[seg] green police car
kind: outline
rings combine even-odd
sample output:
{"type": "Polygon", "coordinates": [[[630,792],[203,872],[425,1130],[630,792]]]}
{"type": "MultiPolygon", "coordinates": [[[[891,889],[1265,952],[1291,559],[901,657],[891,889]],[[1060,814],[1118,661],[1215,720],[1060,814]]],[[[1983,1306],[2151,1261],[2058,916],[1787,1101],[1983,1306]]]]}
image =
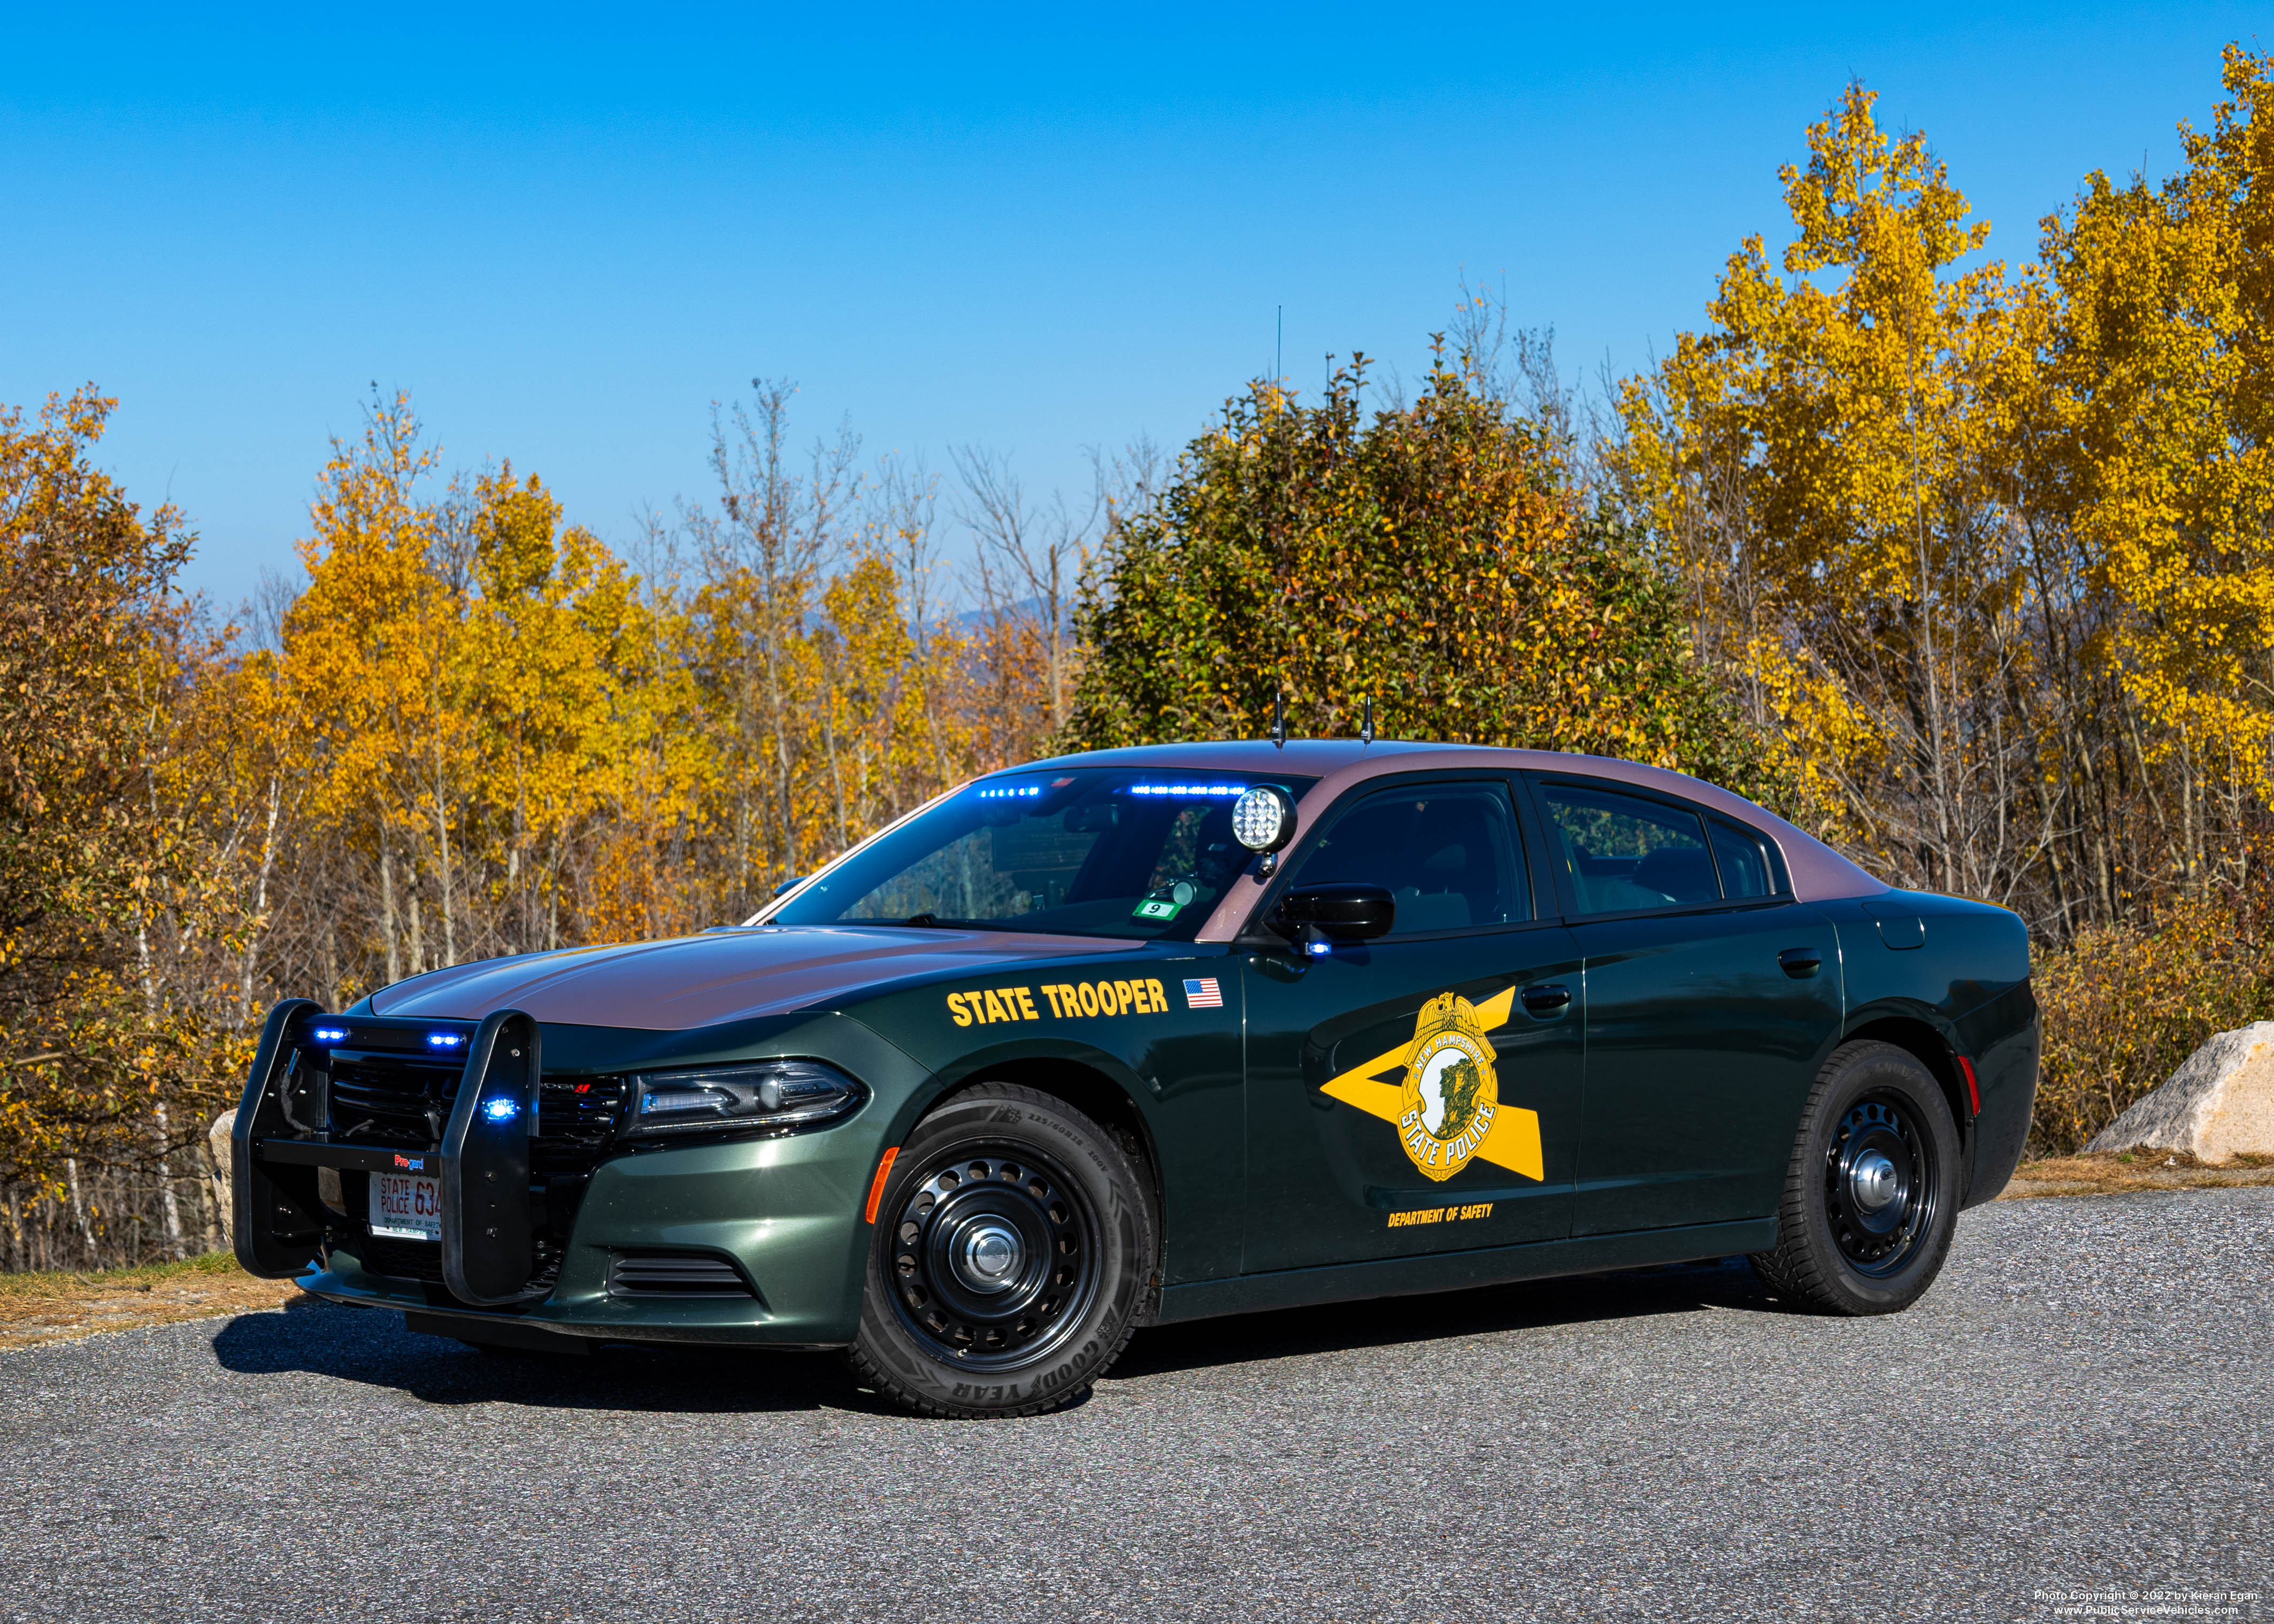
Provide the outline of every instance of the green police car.
{"type": "Polygon", "coordinates": [[[2020,1157],[2037,1084],[2038,1029],[2022,922],[1995,906],[1888,888],[1817,840],[1731,793],[1672,772],[1598,757],[1449,746],[1314,741],[1147,748],[1068,756],[985,777],[932,802],[787,890],[749,922],[682,939],[494,959],[417,975],[338,1013],[295,999],[272,1011],[235,1126],[236,1247],[246,1268],[478,1345],[580,1350],[606,1341],[845,1350],[860,1380],[917,1411],[962,1417],[1032,1413],[1085,1390],[1141,1325],[1743,1253],[1783,1297],[1836,1314],[1898,1311],[1926,1290],[1946,1257],[1958,1210],[1994,1196],[2020,1157]]]}

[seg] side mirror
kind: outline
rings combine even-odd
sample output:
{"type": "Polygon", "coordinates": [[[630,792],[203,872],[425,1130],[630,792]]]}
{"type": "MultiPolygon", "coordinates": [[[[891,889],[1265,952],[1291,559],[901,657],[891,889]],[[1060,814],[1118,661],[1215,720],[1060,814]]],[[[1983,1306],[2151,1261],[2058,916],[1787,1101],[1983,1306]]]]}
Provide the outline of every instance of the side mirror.
{"type": "Polygon", "coordinates": [[[1390,892],[1382,885],[1357,883],[1334,883],[1299,887],[1284,895],[1274,913],[1273,925],[1291,940],[1307,943],[1314,951],[1323,951],[1321,943],[1367,941],[1390,932],[1395,921],[1395,901],[1390,892]]]}

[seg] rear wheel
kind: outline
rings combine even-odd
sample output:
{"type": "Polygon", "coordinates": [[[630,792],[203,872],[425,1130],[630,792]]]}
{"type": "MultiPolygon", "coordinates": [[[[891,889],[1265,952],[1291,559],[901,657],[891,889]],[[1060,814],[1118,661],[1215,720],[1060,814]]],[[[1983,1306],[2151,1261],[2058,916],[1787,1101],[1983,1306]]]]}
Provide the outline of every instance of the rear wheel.
{"type": "Polygon", "coordinates": [[[1907,1051],[1884,1042],[1866,1041],[1842,1045],[1826,1063],[1803,1110],[1780,1211],[1777,1244],[1751,1259],[1758,1274],[1781,1294],[1822,1312],[1852,1315],[1899,1312],[1917,1299],[1935,1280],[1949,1252],[1959,1198],[1958,1136],[1941,1089],[1924,1065],[1907,1051]]]}
{"type": "Polygon", "coordinates": [[[1152,1290],[1156,1243],[1148,1206],[1135,1166],[1102,1127],[1059,1101],[1016,1085],[985,1084],[956,1096],[921,1123],[898,1154],[880,1203],[866,1266],[861,1330],[848,1355],[856,1376],[889,1398],[917,1412],[955,1418],[1035,1414],[1078,1397],[1120,1354],[1152,1290]]]}

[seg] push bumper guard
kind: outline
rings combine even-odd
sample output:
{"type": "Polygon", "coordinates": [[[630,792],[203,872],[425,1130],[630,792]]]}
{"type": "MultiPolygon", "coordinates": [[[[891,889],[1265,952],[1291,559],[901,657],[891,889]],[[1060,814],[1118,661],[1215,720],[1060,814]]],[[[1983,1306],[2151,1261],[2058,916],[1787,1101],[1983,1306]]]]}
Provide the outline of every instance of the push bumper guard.
{"type": "Polygon", "coordinates": [[[541,1059],[538,1026],[521,1011],[495,1011],[473,1027],[440,1147],[426,1153],[331,1139],[328,1106],[329,1056],[359,1039],[463,1031],[466,1023],[324,1014],[312,1001],[287,999],[270,1011],[232,1132],[235,1252],[248,1273],[268,1278],[294,1277],[318,1259],[327,1230],[337,1227],[318,1193],[317,1171],[325,1167],[367,1172],[410,1171],[440,1177],[442,1272],[450,1295],[467,1304],[494,1305],[532,1300],[548,1289],[530,1285],[536,1267],[531,1184],[531,1140],[538,1132],[541,1059]],[[346,1035],[325,1041],[313,1036],[319,1027],[346,1035]]]}

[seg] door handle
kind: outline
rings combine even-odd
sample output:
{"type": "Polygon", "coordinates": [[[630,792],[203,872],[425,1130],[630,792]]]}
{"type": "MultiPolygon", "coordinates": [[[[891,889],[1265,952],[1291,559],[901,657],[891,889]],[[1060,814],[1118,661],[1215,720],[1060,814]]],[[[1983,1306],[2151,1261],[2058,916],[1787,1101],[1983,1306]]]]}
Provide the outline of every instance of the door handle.
{"type": "Polygon", "coordinates": [[[1561,985],[1538,985],[1523,989],[1519,996],[1527,1011],[1537,1017],[1547,1019],[1561,1013],[1571,1003],[1571,994],[1567,987],[1561,985]]]}
{"type": "Polygon", "coordinates": [[[1785,973],[1793,979],[1807,979],[1818,974],[1823,963],[1822,953],[1817,949],[1803,947],[1783,950],[1779,955],[1779,962],[1785,973]]]}

